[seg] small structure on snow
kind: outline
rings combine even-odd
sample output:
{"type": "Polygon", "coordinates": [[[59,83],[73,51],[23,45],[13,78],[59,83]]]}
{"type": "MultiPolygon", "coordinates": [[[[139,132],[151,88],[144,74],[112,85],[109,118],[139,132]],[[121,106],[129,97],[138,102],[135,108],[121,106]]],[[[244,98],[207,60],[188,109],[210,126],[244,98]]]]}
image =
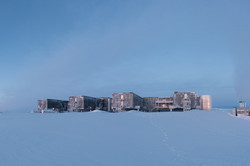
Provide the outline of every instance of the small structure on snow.
{"type": "Polygon", "coordinates": [[[233,107],[233,115],[237,116],[239,114],[243,114],[249,116],[250,116],[249,106],[248,108],[245,101],[240,101],[239,103],[239,107],[233,107]]]}

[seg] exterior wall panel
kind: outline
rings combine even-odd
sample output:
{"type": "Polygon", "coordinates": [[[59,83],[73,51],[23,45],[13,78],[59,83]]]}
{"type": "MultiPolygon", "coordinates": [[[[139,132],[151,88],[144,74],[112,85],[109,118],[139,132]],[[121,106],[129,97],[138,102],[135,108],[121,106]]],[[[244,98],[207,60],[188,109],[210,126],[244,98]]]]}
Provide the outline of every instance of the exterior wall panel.
{"type": "Polygon", "coordinates": [[[139,108],[140,110],[143,106],[143,99],[139,96],[131,92],[127,93],[116,93],[112,94],[112,109],[115,111],[121,111],[137,109],[139,108]]]}
{"type": "Polygon", "coordinates": [[[177,108],[183,109],[183,105],[184,107],[183,103],[184,97],[187,96],[188,98],[189,100],[190,98],[191,104],[191,109],[196,109],[197,103],[197,93],[193,92],[175,92],[174,95],[174,106],[177,108]]]}
{"type": "Polygon", "coordinates": [[[38,100],[38,111],[47,110],[52,110],[56,112],[60,112],[67,111],[68,101],[59,100],[53,99],[44,99],[42,100],[38,100]]]}
{"type": "Polygon", "coordinates": [[[68,110],[72,112],[79,112],[95,110],[100,104],[102,100],[97,98],[86,96],[73,96],[69,97],[69,99],[68,110]]]}

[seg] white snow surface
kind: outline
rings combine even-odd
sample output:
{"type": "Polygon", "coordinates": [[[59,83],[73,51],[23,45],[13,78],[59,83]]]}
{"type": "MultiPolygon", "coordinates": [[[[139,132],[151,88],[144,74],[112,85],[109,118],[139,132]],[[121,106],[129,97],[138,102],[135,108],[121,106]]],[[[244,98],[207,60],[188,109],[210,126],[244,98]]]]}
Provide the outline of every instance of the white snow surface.
{"type": "Polygon", "coordinates": [[[110,113],[97,111],[86,113],[57,113],[53,114],[19,113],[15,113],[7,112],[0,115],[0,166],[250,166],[250,121],[230,116],[227,111],[200,111],[181,112],[170,112],[146,113],[134,111],[119,113],[110,113]]]}
{"type": "Polygon", "coordinates": [[[231,113],[228,114],[234,117],[242,119],[250,121],[250,116],[249,116],[242,114],[238,114],[238,116],[237,117],[235,116],[231,113]]]}

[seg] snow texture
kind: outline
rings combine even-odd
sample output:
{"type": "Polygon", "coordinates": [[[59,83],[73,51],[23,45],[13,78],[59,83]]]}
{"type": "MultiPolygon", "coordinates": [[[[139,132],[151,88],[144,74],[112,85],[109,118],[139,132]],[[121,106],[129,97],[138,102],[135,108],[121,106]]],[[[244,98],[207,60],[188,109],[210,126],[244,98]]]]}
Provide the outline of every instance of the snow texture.
{"type": "Polygon", "coordinates": [[[228,114],[230,115],[237,118],[242,119],[250,121],[250,116],[247,116],[243,114],[238,114],[238,116],[237,117],[235,116],[231,113],[228,114]]]}
{"type": "Polygon", "coordinates": [[[6,112],[0,115],[0,129],[1,133],[0,142],[0,165],[3,166],[141,166],[225,166],[250,166],[250,121],[230,116],[227,111],[196,111],[182,112],[145,113],[136,111],[117,113],[109,113],[101,111],[97,111],[86,113],[57,113],[53,114],[17,113],[6,112]]]}

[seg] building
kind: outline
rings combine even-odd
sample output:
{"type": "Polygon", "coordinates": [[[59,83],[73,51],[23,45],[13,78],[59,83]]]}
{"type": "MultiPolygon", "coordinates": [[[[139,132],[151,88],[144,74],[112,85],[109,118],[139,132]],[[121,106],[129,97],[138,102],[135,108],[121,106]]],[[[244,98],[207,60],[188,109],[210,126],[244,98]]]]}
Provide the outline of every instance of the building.
{"type": "Polygon", "coordinates": [[[111,111],[112,109],[112,98],[108,97],[102,97],[98,98],[101,99],[101,102],[99,106],[99,109],[106,111],[111,111]]]}
{"type": "Polygon", "coordinates": [[[212,106],[211,97],[210,95],[202,95],[200,98],[200,109],[203,110],[211,110],[212,106]]]}
{"type": "Polygon", "coordinates": [[[85,96],[71,96],[70,98],[69,96],[68,111],[73,112],[81,112],[90,111],[94,110],[100,106],[102,102],[102,99],[93,97],[85,96]]]}
{"type": "Polygon", "coordinates": [[[55,112],[62,112],[67,111],[68,101],[59,100],[53,99],[41,99],[43,100],[38,100],[38,111],[40,112],[44,112],[46,110],[51,110],[55,112]]]}
{"type": "Polygon", "coordinates": [[[186,111],[187,110],[196,109],[197,105],[197,93],[193,92],[175,92],[174,95],[173,99],[174,103],[174,106],[176,110],[182,110],[186,111]]]}
{"type": "Polygon", "coordinates": [[[239,103],[239,107],[234,107],[233,110],[233,114],[237,116],[239,114],[244,114],[248,116],[250,115],[249,109],[246,105],[246,102],[244,101],[240,101],[239,103]]]}
{"type": "Polygon", "coordinates": [[[144,97],[143,99],[143,103],[144,107],[143,108],[144,110],[149,112],[156,111],[172,111],[173,107],[174,104],[173,99],[172,97],[144,97]]]}
{"type": "Polygon", "coordinates": [[[201,109],[200,97],[197,97],[196,102],[196,107],[197,109],[201,109]]]}
{"type": "Polygon", "coordinates": [[[246,103],[245,101],[240,101],[239,104],[239,108],[247,108],[246,103]]]}
{"type": "Polygon", "coordinates": [[[116,93],[112,94],[112,110],[116,112],[117,111],[137,110],[141,110],[143,107],[143,99],[138,95],[132,92],[127,92],[129,93],[116,93]]]}
{"type": "MultiPolygon", "coordinates": [[[[188,94],[184,94],[184,96],[182,100],[182,105],[183,111],[188,111],[192,109],[192,103],[190,97],[189,98],[188,94]]],[[[196,106],[195,107],[196,109],[196,106]]]]}
{"type": "Polygon", "coordinates": [[[157,97],[143,97],[143,111],[150,112],[156,111],[156,100],[159,98],[157,97]]]}
{"type": "MultiPolygon", "coordinates": [[[[56,100],[52,99],[38,100],[38,110],[43,110],[50,109],[54,111],[61,112],[67,110],[71,112],[80,112],[89,111],[97,109],[106,111],[115,112],[131,110],[137,110],[149,112],[164,111],[186,111],[199,108],[203,110],[210,110],[212,106],[211,96],[207,95],[203,95],[200,97],[197,96],[197,93],[193,92],[174,92],[173,97],[145,97],[143,98],[136,94],[132,92],[126,93],[116,93],[112,94],[112,98],[108,97],[100,97],[98,98],[86,96],[73,96],[69,97],[69,101],[56,100]]],[[[240,113],[242,109],[244,112],[247,109],[245,103],[241,101],[239,109],[240,113]]]]}

